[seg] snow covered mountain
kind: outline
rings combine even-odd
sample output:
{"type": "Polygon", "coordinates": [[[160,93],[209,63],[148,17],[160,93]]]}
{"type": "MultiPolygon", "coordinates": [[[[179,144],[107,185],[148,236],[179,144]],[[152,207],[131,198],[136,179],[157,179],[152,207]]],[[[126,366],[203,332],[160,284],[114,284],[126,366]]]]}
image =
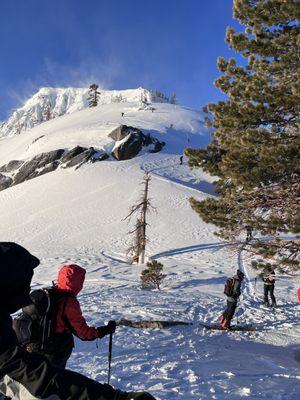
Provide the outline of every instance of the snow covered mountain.
{"type": "MultiPolygon", "coordinates": [[[[296,300],[297,276],[278,276],[275,292],[279,306],[274,312],[262,306],[262,284],[253,280],[257,273],[250,268],[251,256],[235,250],[215,236],[215,227],[200,220],[190,207],[188,199],[192,196],[201,199],[214,195],[213,178],[200,170],[190,170],[185,157],[180,165],[180,157],[186,146],[204,146],[209,140],[209,131],[204,127],[202,114],[187,108],[163,102],[152,102],[149,107],[141,108],[139,96],[137,92],[125,101],[115,102],[108,101],[92,109],[84,109],[82,97],[77,93],[66,114],[45,122],[18,135],[5,135],[0,140],[0,172],[4,178],[14,181],[21,169],[34,164],[33,176],[0,192],[0,241],[17,241],[41,259],[41,264],[36,270],[33,282],[34,289],[48,284],[56,277],[58,269],[65,263],[74,262],[87,269],[85,286],[79,297],[87,321],[95,327],[111,319],[185,321],[193,325],[153,330],[119,327],[114,337],[111,384],[125,391],[147,389],[159,400],[183,400],[272,399],[297,400],[300,389],[300,376],[299,371],[300,349],[299,305],[296,300]],[[130,208],[140,197],[142,179],[146,170],[151,173],[150,192],[151,201],[158,211],[149,214],[147,256],[162,262],[166,276],[161,290],[141,290],[140,275],[143,266],[128,265],[126,256],[132,225],[124,220],[130,208]],[[246,275],[243,292],[234,321],[240,324],[252,324],[256,329],[252,332],[207,332],[202,325],[217,322],[225,306],[223,291],[225,279],[235,273],[238,266],[246,275]],[[134,157],[118,161],[111,153],[128,140],[128,136],[139,132],[165,144],[158,152],[152,152],[155,145],[142,146],[134,157]],[[96,152],[84,162],[67,167],[64,157],[78,146],[96,152]],[[41,154],[51,154],[61,151],[60,157],[41,167],[41,154]],[[126,126],[124,139],[118,136],[122,127],[126,126]],[[51,172],[45,171],[53,162],[56,166],[51,172]],[[104,160],[100,156],[104,153],[108,155],[104,160]]],[[[103,338],[96,349],[94,342],[77,342],[68,367],[103,382],[107,375],[107,341],[103,338]]]]}
{"type": "MultiPolygon", "coordinates": [[[[44,87],[26,101],[24,105],[13,112],[11,116],[5,121],[0,124],[0,136],[11,136],[26,131],[39,124],[46,121],[60,116],[78,111],[88,107],[88,88],[58,88],[44,87]]],[[[153,91],[141,88],[136,89],[122,90],[104,90],[98,89],[100,93],[99,98],[99,105],[123,102],[138,102],[142,99],[148,102],[169,102],[169,98],[157,90],[153,91]]]]}

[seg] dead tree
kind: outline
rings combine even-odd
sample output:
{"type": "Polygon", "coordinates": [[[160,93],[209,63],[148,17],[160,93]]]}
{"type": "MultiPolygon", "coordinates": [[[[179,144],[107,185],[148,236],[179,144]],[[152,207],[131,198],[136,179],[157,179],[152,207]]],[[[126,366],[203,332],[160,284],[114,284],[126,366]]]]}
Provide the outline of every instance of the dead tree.
{"type": "Polygon", "coordinates": [[[144,187],[141,197],[138,203],[131,208],[130,212],[125,219],[129,219],[130,220],[133,215],[138,214],[134,230],[128,233],[134,235],[133,244],[129,248],[127,254],[130,255],[130,262],[132,263],[145,264],[145,255],[146,243],[147,239],[146,232],[147,223],[146,218],[147,214],[151,208],[154,209],[149,199],[149,184],[151,177],[149,173],[146,173],[143,180],[142,184],[144,187]]]}

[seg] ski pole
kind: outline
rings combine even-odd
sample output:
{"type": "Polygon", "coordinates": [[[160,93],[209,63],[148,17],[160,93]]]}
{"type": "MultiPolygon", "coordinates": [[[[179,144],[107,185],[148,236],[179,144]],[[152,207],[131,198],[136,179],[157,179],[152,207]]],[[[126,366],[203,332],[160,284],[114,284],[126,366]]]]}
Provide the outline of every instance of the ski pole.
{"type": "Polygon", "coordinates": [[[113,337],[113,333],[110,333],[109,342],[109,346],[108,363],[108,384],[110,383],[111,371],[112,352],[112,345],[113,337]]]}

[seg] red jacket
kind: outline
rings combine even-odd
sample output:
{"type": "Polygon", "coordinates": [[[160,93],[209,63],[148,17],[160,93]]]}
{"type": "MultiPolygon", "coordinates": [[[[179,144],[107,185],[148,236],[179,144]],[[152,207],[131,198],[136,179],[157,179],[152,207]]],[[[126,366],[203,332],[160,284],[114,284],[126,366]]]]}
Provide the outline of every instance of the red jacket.
{"type": "Polygon", "coordinates": [[[72,296],[60,298],[59,303],[56,325],[56,333],[70,332],[70,331],[83,340],[92,340],[98,338],[99,334],[96,328],[88,326],[82,314],[79,302],[76,297],[81,290],[83,286],[86,271],[81,267],[74,264],[66,265],[61,268],[58,274],[57,290],[70,293],[72,296]]]}

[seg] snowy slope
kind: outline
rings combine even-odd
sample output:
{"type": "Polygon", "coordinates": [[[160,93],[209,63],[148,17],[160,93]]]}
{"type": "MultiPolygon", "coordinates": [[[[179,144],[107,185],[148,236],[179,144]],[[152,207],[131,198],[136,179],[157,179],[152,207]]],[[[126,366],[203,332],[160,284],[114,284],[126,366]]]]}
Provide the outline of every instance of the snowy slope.
{"type": "MultiPolygon", "coordinates": [[[[209,139],[201,121],[201,115],[188,109],[168,104],[155,104],[155,112],[138,111],[138,102],[104,104],[95,109],[78,111],[44,123],[24,134],[0,139],[0,159],[2,164],[12,159],[25,159],[41,152],[76,144],[108,147],[107,134],[122,122],[152,133],[167,142],[163,151],[156,154],[143,153],[134,159],[120,162],[110,160],[85,165],[78,169],[60,169],[0,192],[0,241],[18,241],[41,259],[41,265],[35,273],[33,288],[49,284],[64,263],[75,262],[87,269],[86,283],[79,297],[88,322],[96,326],[110,319],[154,320],[179,320],[193,323],[192,326],[176,327],[166,330],[138,330],[120,327],[114,337],[112,373],[112,384],[124,390],[148,389],[159,399],[175,400],[224,399],[274,399],[297,400],[300,389],[300,376],[299,367],[300,351],[299,306],[296,302],[296,279],[289,277],[280,277],[275,287],[279,307],[274,313],[261,306],[262,284],[258,283],[254,293],[254,273],[250,267],[250,259],[245,253],[238,254],[214,235],[215,228],[202,222],[189,207],[188,199],[192,196],[201,199],[213,194],[212,179],[201,171],[190,171],[186,164],[179,165],[179,156],[187,145],[204,145],[209,139]],[[166,279],[161,290],[140,290],[139,277],[142,267],[127,265],[126,252],[130,239],[127,234],[131,226],[123,220],[133,203],[139,198],[144,171],[151,171],[150,197],[158,212],[149,214],[149,222],[147,255],[159,259],[165,266],[166,279]],[[254,323],[256,332],[207,332],[201,324],[217,321],[224,307],[223,287],[226,277],[234,272],[237,266],[246,271],[245,288],[237,315],[240,323],[254,323]]],[[[107,374],[107,339],[102,339],[97,349],[94,342],[77,342],[68,367],[105,382],[107,374]]]]}
{"type": "Polygon", "coordinates": [[[202,117],[199,113],[183,107],[169,104],[155,104],[155,111],[139,110],[139,102],[131,102],[129,103],[114,103],[80,111],[45,122],[23,134],[0,138],[0,165],[4,164],[13,159],[27,159],[37,154],[61,148],[71,148],[76,145],[101,147],[105,148],[113,142],[107,135],[120,124],[124,124],[140,128],[146,133],[151,133],[162,140],[166,139],[168,149],[179,153],[188,145],[208,143],[208,133],[203,124],[202,117]],[[120,116],[123,111],[125,116],[120,116]],[[173,128],[169,129],[172,123],[173,128]]]}

